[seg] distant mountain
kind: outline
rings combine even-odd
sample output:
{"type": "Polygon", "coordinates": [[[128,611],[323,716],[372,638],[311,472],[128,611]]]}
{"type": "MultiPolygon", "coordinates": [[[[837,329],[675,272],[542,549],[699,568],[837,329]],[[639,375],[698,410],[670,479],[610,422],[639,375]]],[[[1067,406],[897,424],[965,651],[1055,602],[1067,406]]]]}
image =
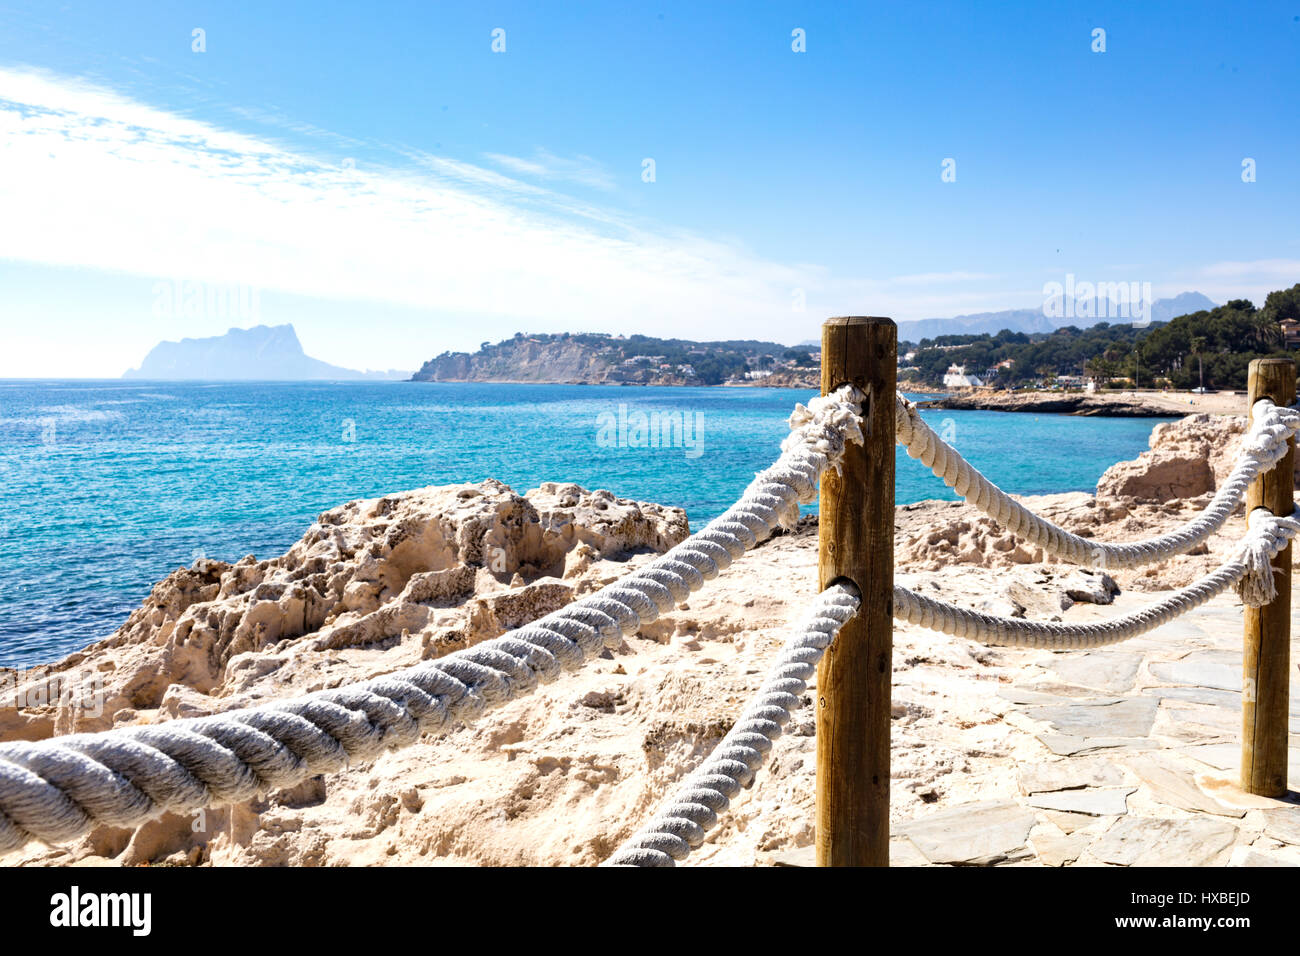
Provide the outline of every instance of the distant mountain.
{"type": "Polygon", "coordinates": [[[305,355],[292,324],[272,327],[261,325],[247,329],[232,328],[225,335],[198,339],[185,338],[178,342],[164,341],[150,351],[139,368],[126,371],[122,378],[162,380],[251,380],[274,381],[323,380],[405,380],[411,373],[402,371],[362,372],[331,365],[305,355]]]}
{"type": "MultiPolygon", "coordinates": [[[[1045,308],[1010,310],[962,315],[950,318],[933,318],[898,322],[898,337],[900,341],[918,342],[926,338],[935,338],[941,335],[995,333],[1004,330],[1028,333],[1047,333],[1068,325],[1086,327],[1101,321],[1111,321],[1113,325],[1128,322],[1129,318],[1108,318],[1109,305],[1106,299],[1087,300],[1088,309],[1082,308],[1079,301],[1072,310],[1059,307],[1053,309],[1045,308]]],[[[1151,303],[1149,319],[1153,322],[1166,322],[1175,317],[1214,308],[1217,304],[1199,292],[1184,292],[1172,298],[1155,300],[1151,303]]]]}
{"type": "MultiPolygon", "coordinates": [[[[1043,308],[969,314],[948,318],[930,318],[918,320],[902,321],[898,323],[898,341],[918,342],[927,338],[932,339],[944,335],[978,334],[985,333],[994,334],[1004,329],[1016,332],[1035,333],[1053,332],[1059,324],[1043,314],[1043,308]]],[[[1060,322],[1059,325],[1072,324],[1073,319],[1060,322]]]]}
{"type": "Polygon", "coordinates": [[[1179,316],[1191,314],[1216,308],[1218,304],[1199,292],[1184,292],[1172,298],[1157,300],[1152,305],[1152,321],[1157,322],[1167,322],[1179,316]]]}

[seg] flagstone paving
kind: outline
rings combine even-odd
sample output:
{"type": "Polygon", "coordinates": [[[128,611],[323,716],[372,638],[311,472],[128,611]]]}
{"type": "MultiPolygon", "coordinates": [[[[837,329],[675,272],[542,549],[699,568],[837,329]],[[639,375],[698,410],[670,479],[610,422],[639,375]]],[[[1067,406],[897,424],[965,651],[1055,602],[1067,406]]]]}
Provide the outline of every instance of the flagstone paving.
{"type": "MultiPolygon", "coordinates": [[[[1034,676],[999,689],[996,694],[1043,729],[1035,735],[1044,747],[1041,761],[1019,768],[1017,800],[991,810],[987,803],[947,808],[894,829],[896,835],[912,841],[930,864],[1033,862],[1044,865],[1193,866],[1300,865],[1300,794],[1295,793],[1300,772],[1300,749],[1291,750],[1292,792],[1281,801],[1241,793],[1235,779],[1240,756],[1241,608],[1229,598],[1223,598],[1146,636],[1139,646],[1129,643],[1082,653],[1038,652],[1030,656],[1034,676]],[[982,841],[973,835],[991,815],[1008,822],[982,841]],[[1020,843],[1026,817],[1015,813],[1017,805],[1036,819],[1020,843]]],[[[1300,744],[1300,675],[1292,674],[1291,744],[1300,744]]],[[[1136,594],[1135,605],[1151,600],[1136,594]]]]}
{"type": "Polygon", "coordinates": [[[1095,816],[1113,816],[1125,814],[1127,810],[1127,798],[1137,788],[1109,788],[1101,789],[1088,788],[1061,792],[1033,794],[1024,800],[1027,805],[1034,808],[1063,811],[1095,816]]]}
{"type": "Polygon", "coordinates": [[[1264,835],[1286,844],[1300,847],[1300,808],[1272,808],[1263,811],[1263,816],[1265,820],[1264,835]]]}
{"type": "MultiPolygon", "coordinates": [[[[972,686],[971,694],[986,694],[1010,731],[1037,740],[1037,759],[1018,762],[1011,777],[1015,793],[1006,798],[942,805],[892,827],[891,862],[893,866],[956,865],[1136,866],[1300,866],[1300,670],[1291,672],[1290,794],[1276,800],[1244,793],[1237,786],[1241,725],[1241,604],[1224,596],[1138,640],[1087,652],[1022,652],[1015,673],[1027,676],[1009,684],[972,686]]],[[[1113,607],[1071,610],[1070,620],[1101,619],[1153,602],[1152,595],[1124,595],[1113,607]]],[[[813,865],[812,848],[772,854],[777,865],[813,865]]],[[[1291,661],[1300,663],[1300,640],[1294,641],[1291,661]]],[[[895,686],[911,686],[896,673],[895,686]]]]}
{"type": "Polygon", "coordinates": [[[1029,834],[1036,821],[1034,813],[1012,802],[995,802],[991,801],[965,805],[933,814],[898,827],[896,831],[910,841],[930,863],[981,865],[1018,860],[1033,855],[1027,845],[1029,834]]]}
{"type": "Polygon", "coordinates": [[[1021,794],[1036,794],[1090,787],[1111,787],[1121,785],[1124,781],[1124,774],[1120,768],[1106,759],[1081,757],[1071,761],[1055,761],[1037,764],[1023,768],[1020,772],[1018,781],[1021,794]]]}
{"type": "Polygon", "coordinates": [[[1174,820],[1127,816],[1118,821],[1084,851],[1100,863],[1128,866],[1210,866],[1226,864],[1240,837],[1238,829],[1230,823],[1209,819],[1174,820]]]}

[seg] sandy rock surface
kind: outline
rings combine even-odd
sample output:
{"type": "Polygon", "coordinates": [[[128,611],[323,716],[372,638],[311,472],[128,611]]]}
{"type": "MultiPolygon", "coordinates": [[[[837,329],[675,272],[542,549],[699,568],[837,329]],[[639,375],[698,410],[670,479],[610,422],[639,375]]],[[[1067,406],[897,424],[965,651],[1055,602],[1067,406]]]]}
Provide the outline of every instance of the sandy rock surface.
{"type": "MultiPolygon", "coordinates": [[[[1226,479],[1235,465],[1247,424],[1246,415],[1218,415],[1198,413],[1177,421],[1156,424],[1149,440],[1150,449],[1135,460],[1120,462],[1108,469],[1098,481],[1097,495],[1106,498],[1129,498],[1161,502],[1179,498],[1191,498],[1216,490],[1226,479]]],[[[1300,487],[1300,456],[1296,458],[1295,467],[1297,483],[1300,487]]]]}
{"type": "MultiPolygon", "coordinates": [[[[1021,390],[1012,392],[986,388],[952,390],[932,403],[931,407],[955,409],[979,409],[1015,412],[1072,414],[1090,416],[1123,417],[1146,417],[1196,414],[1229,415],[1241,413],[1248,399],[1244,393],[1228,391],[1200,394],[1184,391],[1119,390],[1090,393],[1078,392],[1021,390]]],[[[904,383],[905,391],[912,387],[904,383]]]]}
{"type": "Polygon", "coordinates": [[[205,714],[249,704],[265,698],[335,686],[473,645],[557,609],[596,585],[584,576],[595,562],[640,551],[664,551],[689,533],[684,511],[619,499],[607,491],[588,492],[575,485],[549,483],[523,496],[492,479],[483,483],[430,488],[349,503],[326,512],[285,555],[259,562],[251,555],[233,564],[205,559],[168,575],[113,636],[49,667],[25,672],[16,692],[24,701],[42,701],[41,687],[57,688],[46,707],[0,708],[0,739],[40,739],[49,735],[105,729],[118,724],[205,714]],[[82,707],[82,684],[94,684],[103,706],[82,707]]]}

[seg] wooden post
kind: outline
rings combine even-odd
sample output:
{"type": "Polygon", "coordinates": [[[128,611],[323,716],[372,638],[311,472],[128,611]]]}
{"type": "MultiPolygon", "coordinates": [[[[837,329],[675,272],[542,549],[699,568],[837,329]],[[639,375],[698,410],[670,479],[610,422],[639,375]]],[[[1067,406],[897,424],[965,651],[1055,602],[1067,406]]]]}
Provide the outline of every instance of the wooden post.
{"type": "MultiPolygon", "coordinates": [[[[1241,787],[1248,792],[1274,798],[1287,793],[1291,586],[1292,550],[1290,545],[1272,561],[1278,597],[1270,604],[1260,608],[1245,608],[1244,620],[1241,787]]],[[[1254,360],[1249,364],[1248,391],[1252,417],[1256,401],[1267,397],[1279,406],[1291,405],[1296,397],[1296,365],[1292,359],[1268,358],[1254,360]]],[[[1292,513],[1295,441],[1291,438],[1287,454],[1276,467],[1257,478],[1247,492],[1247,513],[1260,506],[1276,515],[1292,513]]]]}
{"type": "Polygon", "coordinates": [[[855,618],[845,625],[819,665],[817,679],[817,760],[816,861],[818,866],[887,866],[889,861],[889,825],[895,445],[896,325],[886,317],[831,318],[823,326],[821,373],[822,394],[851,383],[869,395],[863,406],[865,444],[848,446],[841,474],[826,472],[820,485],[819,576],[822,589],[839,579],[850,579],[860,590],[863,604],[855,618]]]}

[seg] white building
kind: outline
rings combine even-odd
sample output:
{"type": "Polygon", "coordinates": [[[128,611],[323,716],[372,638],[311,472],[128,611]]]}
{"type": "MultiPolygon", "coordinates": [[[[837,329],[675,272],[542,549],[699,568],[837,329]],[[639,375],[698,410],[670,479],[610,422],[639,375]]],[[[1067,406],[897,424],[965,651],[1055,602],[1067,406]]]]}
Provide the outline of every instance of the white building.
{"type": "Polygon", "coordinates": [[[950,388],[973,387],[979,387],[983,385],[983,381],[978,376],[972,375],[967,375],[963,365],[952,364],[943,378],[943,385],[950,388]]]}

